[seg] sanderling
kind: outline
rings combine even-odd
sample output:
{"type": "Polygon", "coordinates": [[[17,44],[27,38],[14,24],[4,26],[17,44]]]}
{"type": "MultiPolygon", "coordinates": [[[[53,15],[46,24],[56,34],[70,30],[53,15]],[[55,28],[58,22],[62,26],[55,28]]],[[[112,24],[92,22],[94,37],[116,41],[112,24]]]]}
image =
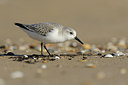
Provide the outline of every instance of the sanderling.
{"type": "Polygon", "coordinates": [[[43,47],[44,47],[49,55],[50,56],[51,56],[50,52],[47,50],[49,49],[47,49],[45,44],[49,43],[53,43],[62,42],[73,39],[75,39],[81,43],[82,44],[84,44],[81,40],[77,38],[76,33],[76,31],[74,29],[67,27],[61,25],[56,23],[46,23],[32,24],[26,25],[28,24],[15,23],[15,25],[20,26],[18,27],[22,28],[22,30],[26,32],[29,36],[30,37],[36,40],[41,41],[41,55],[43,55],[43,47]]]}

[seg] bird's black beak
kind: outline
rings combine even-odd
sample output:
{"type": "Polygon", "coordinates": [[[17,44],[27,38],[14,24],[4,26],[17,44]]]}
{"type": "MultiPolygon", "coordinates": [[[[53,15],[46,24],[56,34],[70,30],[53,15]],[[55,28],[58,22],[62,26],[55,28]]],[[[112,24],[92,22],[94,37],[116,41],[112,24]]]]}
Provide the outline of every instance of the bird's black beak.
{"type": "Polygon", "coordinates": [[[79,38],[75,37],[76,40],[82,44],[84,44],[79,38]]]}

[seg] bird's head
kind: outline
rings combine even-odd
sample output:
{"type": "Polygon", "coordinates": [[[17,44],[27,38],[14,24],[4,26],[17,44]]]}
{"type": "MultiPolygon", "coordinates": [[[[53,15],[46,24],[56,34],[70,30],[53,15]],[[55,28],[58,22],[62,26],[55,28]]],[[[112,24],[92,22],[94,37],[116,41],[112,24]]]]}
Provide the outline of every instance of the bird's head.
{"type": "Polygon", "coordinates": [[[64,32],[63,30],[64,37],[66,40],[70,40],[75,39],[81,43],[81,44],[85,44],[79,39],[78,38],[76,32],[74,29],[68,27],[64,27],[64,32]]]}

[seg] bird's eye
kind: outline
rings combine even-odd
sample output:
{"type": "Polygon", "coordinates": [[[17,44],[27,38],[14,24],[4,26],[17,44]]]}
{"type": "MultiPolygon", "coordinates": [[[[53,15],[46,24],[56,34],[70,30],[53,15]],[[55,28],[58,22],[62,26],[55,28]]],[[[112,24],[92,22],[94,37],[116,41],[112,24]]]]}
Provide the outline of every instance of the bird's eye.
{"type": "Polygon", "coordinates": [[[73,33],[74,32],[70,32],[71,36],[73,33]]]}

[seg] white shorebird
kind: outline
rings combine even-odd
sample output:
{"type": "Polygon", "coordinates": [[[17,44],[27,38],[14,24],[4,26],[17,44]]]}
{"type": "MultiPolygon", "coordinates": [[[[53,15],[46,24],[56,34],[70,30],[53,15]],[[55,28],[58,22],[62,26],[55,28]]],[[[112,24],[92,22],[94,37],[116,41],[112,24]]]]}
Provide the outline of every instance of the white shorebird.
{"type": "Polygon", "coordinates": [[[28,24],[15,23],[15,25],[19,26],[22,30],[26,32],[29,36],[30,37],[36,40],[41,41],[41,55],[43,55],[43,47],[44,47],[49,55],[50,56],[51,56],[50,52],[47,50],[49,49],[47,49],[45,44],[49,43],[53,43],[62,42],[73,39],[75,39],[81,43],[81,44],[85,44],[83,42],[78,39],[76,35],[76,31],[74,29],[67,27],[65,27],[59,24],[55,23],[44,23],[34,24],[26,25],[28,24]]]}

